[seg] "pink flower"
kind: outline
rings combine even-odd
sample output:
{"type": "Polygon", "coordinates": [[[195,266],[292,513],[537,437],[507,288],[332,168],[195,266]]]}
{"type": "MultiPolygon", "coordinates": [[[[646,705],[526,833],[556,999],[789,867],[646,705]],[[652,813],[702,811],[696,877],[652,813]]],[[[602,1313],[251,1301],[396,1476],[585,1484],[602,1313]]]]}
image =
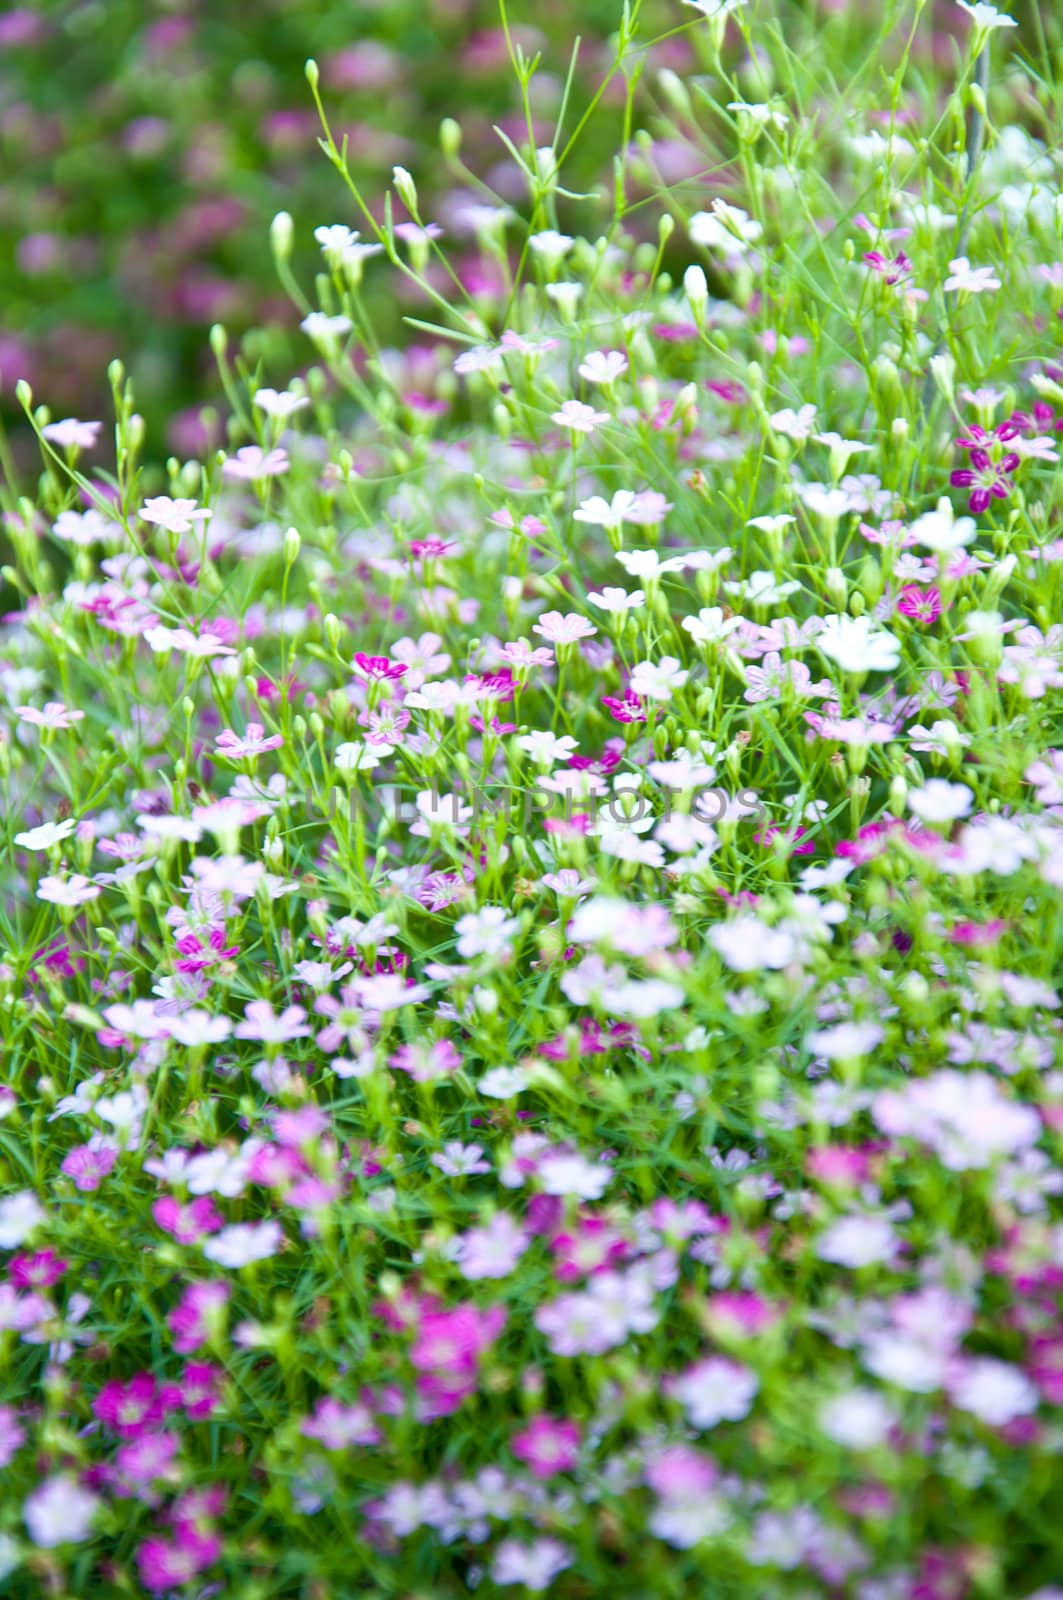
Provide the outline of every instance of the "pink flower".
{"type": "Polygon", "coordinates": [[[102,423],[97,421],[82,422],[72,418],[68,418],[45,425],[41,431],[44,438],[60,448],[69,449],[90,449],[95,446],[102,423]]]}
{"type": "Polygon", "coordinates": [[[210,1197],[204,1196],[182,1203],[172,1196],[165,1196],[155,1201],[151,1210],[158,1227],[172,1234],[179,1244],[193,1244],[206,1235],[222,1227],[224,1219],[217,1211],[210,1197]]]}
{"type": "Polygon", "coordinates": [[[188,1283],[179,1303],[167,1320],[173,1338],[174,1348],[178,1354],[192,1353],[207,1341],[220,1320],[221,1310],[228,1301],[231,1291],[225,1283],[213,1281],[188,1283]]]}
{"type": "Polygon", "coordinates": [[[450,1039],[420,1040],[400,1046],[389,1058],[388,1065],[397,1070],[405,1072],[416,1082],[431,1082],[449,1077],[461,1067],[461,1057],[450,1039]]]}
{"type": "Polygon", "coordinates": [[[201,1420],[211,1415],[218,1407],[221,1397],[221,1385],[224,1375],[221,1369],[208,1363],[189,1363],[184,1367],[177,1387],[181,1404],[190,1420],[201,1420]]]}
{"type": "Polygon", "coordinates": [[[507,1212],[497,1212],[483,1227],[471,1229],[459,1238],[457,1262],[462,1276],[470,1281],[501,1278],[510,1274],[528,1247],[530,1237],[507,1212]]]}
{"type": "Polygon", "coordinates": [[[193,499],[174,499],[168,496],[155,496],[145,501],[139,512],[141,520],[159,526],[174,534],[189,533],[196,523],[209,520],[212,514],[211,509],[198,507],[193,499]]]}
{"type": "Polygon", "coordinates": [[[226,730],[216,738],[215,747],[218,754],[233,759],[253,759],[265,752],[281,747],[284,743],[284,737],[278,734],[265,737],[262,725],[253,722],[248,724],[246,733],[242,738],[231,730],[226,730]]]}
{"type": "Polygon", "coordinates": [[[112,1170],[117,1160],[118,1151],[116,1147],[104,1145],[96,1147],[87,1144],[73,1148],[64,1159],[61,1168],[63,1174],[73,1179],[77,1188],[83,1192],[94,1192],[103,1180],[112,1170]]]}
{"type": "Polygon", "coordinates": [[[596,627],[578,614],[574,613],[563,614],[557,611],[551,611],[541,615],[538,622],[533,625],[532,631],[552,643],[557,644],[573,643],[583,638],[591,637],[597,633],[596,627]]]}
{"type": "Polygon", "coordinates": [[[536,1478],[547,1478],[576,1466],[579,1452],[580,1432],[578,1424],[571,1420],[559,1421],[545,1414],[534,1417],[526,1428],[512,1438],[510,1447],[514,1455],[524,1462],[536,1478]]]}
{"type": "Polygon", "coordinates": [[[366,1404],[345,1405],[331,1397],[323,1397],[317,1404],[312,1415],[302,1419],[299,1431],[305,1437],[318,1441],[326,1450],[335,1451],[347,1449],[352,1445],[369,1446],[380,1443],[383,1436],[373,1420],[372,1414],[366,1404]]]}
{"type": "Polygon", "coordinates": [[[287,453],[283,448],[276,448],[266,451],[254,444],[238,449],[234,456],[225,460],[222,470],[226,478],[244,481],[257,481],[286,474],[290,468],[287,453]]]}
{"type": "Polygon", "coordinates": [[[245,1008],[244,1020],[235,1027],[234,1033],[237,1038],[270,1043],[285,1043],[297,1038],[308,1036],[311,1030],[305,1025],[306,1010],[298,1005],[289,1006],[277,1017],[269,1001],[251,1001],[245,1008]]]}
{"type": "Polygon", "coordinates": [[[69,709],[63,702],[46,702],[42,710],[26,705],[16,706],[15,711],[21,721],[28,725],[53,730],[68,729],[85,717],[85,711],[69,709]]]}
{"type": "Polygon", "coordinates": [[[610,413],[595,411],[593,407],[576,400],[566,400],[558,411],[551,414],[551,418],[557,425],[573,432],[588,435],[594,431],[595,427],[610,420],[610,413]]]}

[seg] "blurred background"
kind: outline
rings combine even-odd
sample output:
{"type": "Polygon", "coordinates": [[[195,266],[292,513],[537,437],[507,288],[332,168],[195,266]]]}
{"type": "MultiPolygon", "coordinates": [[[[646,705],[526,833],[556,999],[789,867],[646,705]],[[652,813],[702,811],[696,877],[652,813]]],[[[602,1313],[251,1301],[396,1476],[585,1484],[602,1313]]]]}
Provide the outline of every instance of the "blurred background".
{"type": "MultiPolygon", "coordinates": [[[[109,417],[106,365],[117,354],[128,366],[156,448],[188,453],[203,443],[198,411],[216,388],[206,330],[220,320],[235,338],[252,327],[270,329],[275,356],[299,318],[278,283],[268,244],[269,221],[278,209],[290,210],[296,225],[296,268],[308,288],[321,263],[312,228],[328,222],[359,223],[341,182],[317,147],[319,125],[303,70],[308,56],[320,63],[322,91],[337,138],[349,135],[351,168],[377,215],[396,162],[416,173],[424,216],[441,222],[460,251],[454,185],[439,154],[439,123],[447,115],[462,121],[462,160],[504,193],[516,174],[491,126],[495,122],[520,139],[524,126],[495,0],[398,0],[340,5],[319,0],[59,0],[0,11],[0,407],[9,423],[15,416],[13,382],[24,376],[57,416],[109,417]]],[[[543,141],[550,138],[575,32],[584,35],[574,104],[582,107],[609,67],[608,40],[620,17],[619,0],[545,0],[512,8],[513,35],[544,60],[532,88],[543,141]]],[[[578,187],[609,175],[624,90],[619,78],[585,133],[572,174],[578,187]]],[[[393,274],[378,274],[378,323],[385,341],[402,337],[393,274]]],[[[659,31],[693,15],[676,5],[650,0],[643,17],[659,31]]],[[[689,66],[689,35],[659,47],[657,65],[689,66]]],[[[313,354],[301,336],[291,343],[293,368],[313,354]]],[[[695,171],[703,158],[677,151],[672,157],[695,171]]]]}
{"type": "MultiPolygon", "coordinates": [[[[439,146],[440,121],[453,115],[463,127],[462,160],[519,210],[524,201],[522,181],[491,125],[522,141],[526,131],[495,0],[47,0],[0,11],[0,417],[17,426],[13,382],[24,376],[57,417],[110,418],[106,364],[119,355],[133,376],[152,451],[188,455],[208,444],[199,412],[218,390],[206,331],[220,321],[234,339],[262,329],[249,354],[267,354],[268,376],[283,383],[313,356],[277,278],[268,243],[269,220],[282,208],[296,221],[296,272],[308,290],[321,263],[314,226],[360,221],[339,177],[317,147],[318,123],[303,68],[308,56],[320,63],[322,92],[337,139],[348,135],[352,170],[377,216],[396,162],[416,174],[423,217],[440,223],[463,281],[490,294],[498,267],[480,253],[461,211],[480,196],[447,171],[439,146]]],[[[635,157],[635,193],[686,180],[697,204],[728,190],[727,152],[701,117],[698,131],[660,113],[659,71],[696,72],[694,33],[706,24],[681,0],[643,0],[639,35],[664,38],[649,54],[636,97],[636,123],[652,135],[652,160],[635,157]]],[[[544,61],[532,84],[537,141],[551,139],[575,35],[583,36],[571,104],[581,112],[609,69],[622,0],[510,0],[512,35],[544,61]]],[[[575,189],[602,188],[607,216],[625,86],[617,75],[583,130],[564,182],[575,189]]],[[[844,30],[853,49],[881,24],[881,12],[843,0],[787,0],[782,12],[791,45],[806,41],[810,87],[823,30],[844,30]]],[[[410,343],[398,294],[395,273],[370,271],[368,292],[382,342],[410,343]]],[[[952,0],[932,0],[933,30],[922,29],[916,47],[953,62],[969,22],[952,0]]],[[[1062,22],[1053,9],[1019,0],[1017,41],[1049,61],[1062,22]]],[[[731,25],[728,52],[747,99],[761,99],[772,90],[731,25]]],[[[824,93],[824,116],[845,119],[844,104],[824,93]]],[[[587,232],[594,209],[582,203],[573,226],[587,232]]]]}

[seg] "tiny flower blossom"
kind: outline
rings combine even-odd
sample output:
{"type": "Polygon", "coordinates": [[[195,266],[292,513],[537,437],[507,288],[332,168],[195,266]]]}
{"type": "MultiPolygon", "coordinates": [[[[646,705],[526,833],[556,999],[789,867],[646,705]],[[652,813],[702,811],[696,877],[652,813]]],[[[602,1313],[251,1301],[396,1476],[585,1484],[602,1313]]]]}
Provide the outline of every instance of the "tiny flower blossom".
{"type": "Polygon", "coordinates": [[[607,385],[613,382],[628,370],[628,361],[626,355],[621,351],[614,350],[606,352],[593,352],[583,359],[578,369],[579,375],[589,382],[607,385]]]}
{"type": "Polygon", "coordinates": [[[582,402],[570,399],[564,402],[559,410],[551,414],[551,418],[558,426],[569,430],[574,433],[588,435],[594,432],[595,428],[610,420],[610,414],[597,411],[592,407],[582,402]]]}
{"type": "Polygon", "coordinates": [[[289,471],[288,453],[282,448],[275,448],[267,451],[256,445],[248,445],[237,450],[234,456],[227,458],[222,465],[223,476],[235,480],[252,482],[283,475],[289,471]]]}
{"type": "Polygon", "coordinates": [[[991,267],[972,267],[967,257],[961,256],[949,262],[949,276],[945,279],[944,286],[945,292],[962,291],[968,293],[978,293],[997,290],[1003,286],[991,267]]]}
{"type": "Polygon", "coordinates": [[[168,496],[156,496],[146,500],[138,512],[141,520],[156,525],[173,534],[190,533],[195,525],[209,520],[213,513],[210,509],[201,507],[193,500],[184,498],[174,499],[168,496]]]}
{"type": "Polygon", "coordinates": [[[265,736],[263,725],[253,722],[248,724],[246,732],[242,737],[231,730],[226,730],[216,738],[215,745],[218,754],[234,760],[253,759],[264,753],[281,747],[285,742],[281,734],[265,736]]]}

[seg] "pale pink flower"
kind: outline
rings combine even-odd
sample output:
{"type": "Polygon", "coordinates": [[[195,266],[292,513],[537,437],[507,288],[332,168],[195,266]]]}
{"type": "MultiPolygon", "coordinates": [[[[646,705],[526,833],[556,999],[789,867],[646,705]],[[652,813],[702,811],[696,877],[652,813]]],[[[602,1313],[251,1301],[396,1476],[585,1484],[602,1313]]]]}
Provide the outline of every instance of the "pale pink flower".
{"type": "Polygon", "coordinates": [[[560,410],[551,414],[551,420],[561,427],[576,433],[590,435],[596,427],[610,420],[610,414],[596,411],[593,407],[576,400],[566,400],[560,410]]]}

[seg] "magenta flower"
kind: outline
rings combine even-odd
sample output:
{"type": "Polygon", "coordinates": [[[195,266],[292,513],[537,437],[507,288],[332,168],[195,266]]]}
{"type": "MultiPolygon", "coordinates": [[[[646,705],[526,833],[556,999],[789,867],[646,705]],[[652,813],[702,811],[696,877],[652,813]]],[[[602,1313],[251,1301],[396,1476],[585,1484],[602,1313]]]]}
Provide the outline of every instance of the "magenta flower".
{"type": "Polygon", "coordinates": [[[356,674],[369,680],[378,680],[395,681],[404,676],[409,669],[407,663],[392,660],[386,656],[371,656],[362,652],[356,652],[352,661],[352,667],[356,674]]]}
{"type": "Polygon", "coordinates": [[[950,475],[951,486],[970,488],[969,509],[976,515],[981,514],[993,499],[1006,499],[1011,489],[1010,478],[1020,463],[1020,457],[1015,451],[1005,451],[1004,445],[1019,435],[1021,428],[1010,418],[990,433],[978,425],[972,425],[968,430],[968,436],[956,440],[957,447],[969,451],[970,467],[954,470],[950,475]]]}
{"type": "Polygon", "coordinates": [[[628,688],[621,698],[610,696],[603,696],[601,702],[618,722],[627,724],[646,721],[646,713],[640,696],[628,688]]]}
{"type": "Polygon", "coordinates": [[[473,1305],[464,1305],[448,1310],[432,1311],[420,1317],[410,1357],[413,1366],[422,1372],[468,1377],[474,1373],[479,1357],[499,1335],[506,1320],[506,1312],[500,1305],[482,1309],[473,1305]]]}
{"type": "Polygon", "coordinates": [[[68,1268],[68,1262],[58,1257],[50,1250],[43,1250],[31,1256],[19,1255],[12,1258],[8,1266],[8,1277],[16,1287],[26,1289],[45,1289],[52,1286],[68,1268]]]}
{"type": "Polygon", "coordinates": [[[578,1461],[580,1430],[578,1424],[570,1420],[560,1421],[541,1413],[532,1419],[528,1426],[511,1439],[511,1449],[514,1455],[524,1462],[536,1478],[548,1478],[559,1472],[571,1470],[578,1461]]]}
{"type": "Polygon", "coordinates": [[[903,590],[897,602],[897,611],[915,621],[930,626],[938,619],[942,612],[943,606],[940,591],[933,587],[924,591],[915,585],[908,585],[903,590]]]}
{"type": "Polygon", "coordinates": [[[220,1557],[222,1542],[214,1533],[203,1533],[189,1526],[182,1526],[172,1541],[161,1538],[148,1539],[138,1548],[136,1556],[140,1579],[146,1589],[155,1594],[183,1588],[220,1557]]]}
{"type": "Polygon", "coordinates": [[[912,263],[902,250],[895,258],[890,258],[877,251],[864,253],[864,260],[872,270],[882,278],[885,284],[892,287],[910,280],[912,263]]]}
{"type": "Polygon", "coordinates": [[[159,1390],[154,1377],[148,1372],[140,1372],[124,1384],[119,1379],[108,1382],[93,1401],[92,1410],[97,1419],[124,1439],[134,1439],[155,1426],[174,1405],[176,1397],[171,1389],[159,1390]]]}
{"type": "Polygon", "coordinates": [[[224,1375],[221,1369],[208,1363],[189,1363],[183,1369],[178,1386],[180,1402],[190,1420],[201,1420],[213,1414],[221,1401],[221,1385],[224,1375]]]}

